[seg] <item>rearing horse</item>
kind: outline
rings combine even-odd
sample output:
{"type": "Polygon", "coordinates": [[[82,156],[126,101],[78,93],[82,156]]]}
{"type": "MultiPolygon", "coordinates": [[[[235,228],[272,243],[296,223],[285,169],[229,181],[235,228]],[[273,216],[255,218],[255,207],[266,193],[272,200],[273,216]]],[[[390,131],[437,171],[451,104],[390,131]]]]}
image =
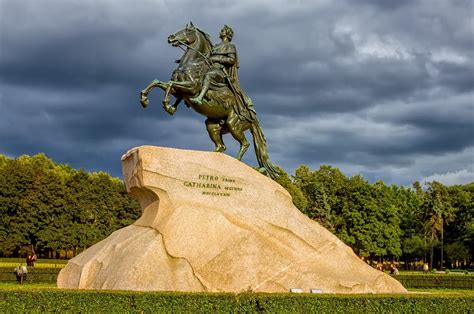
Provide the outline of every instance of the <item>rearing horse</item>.
{"type": "Polygon", "coordinates": [[[240,148],[236,158],[240,161],[250,145],[245,136],[244,132],[250,129],[253,136],[255,152],[260,167],[260,171],[273,178],[277,177],[279,173],[269,159],[264,135],[255,114],[246,114],[245,117],[234,110],[237,101],[236,96],[228,86],[217,90],[209,90],[206,97],[201,104],[195,102],[191,99],[200,93],[204,76],[211,65],[209,60],[212,44],[208,35],[191,23],[183,29],[169,36],[168,43],[176,47],[186,46],[183,57],[179,61],[178,67],[174,70],[170,81],[164,82],[154,79],[140,94],[140,102],[145,109],[149,104],[148,93],[157,86],[166,92],[163,101],[163,108],[172,116],[176,111],[179,104],[183,99],[187,106],[192,108],[197,112],[207,117],[205,124],[210,137],[214,143],[216,152],[222,152],[226,149],[221,135],[229,133],[240,143],[240,148]],[[170,105],[170,95],[174,96],[176,100],[173,105],[170,105]]]}

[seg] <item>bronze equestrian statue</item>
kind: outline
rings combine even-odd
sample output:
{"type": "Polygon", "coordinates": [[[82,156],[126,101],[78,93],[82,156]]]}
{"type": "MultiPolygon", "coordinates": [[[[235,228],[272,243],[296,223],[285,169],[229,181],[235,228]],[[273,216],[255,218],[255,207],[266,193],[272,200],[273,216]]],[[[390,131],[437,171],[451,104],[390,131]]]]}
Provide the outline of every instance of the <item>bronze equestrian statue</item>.
{"type": "Polygon", "coordinates": [[[222,139],[223,134],[230,133],[240,144],[240,149],[236,157],[240,161],[250,145],[245,136],[244,132],[249,129],[253,135],[255,152],[260,167],[260,171],[275,179],[279,174],[278,170],[271,162],[268,155],[266,141],[251,100],[241,89],[237,74],[238,60],[235,46],[231,42],[233,35],[233,30],[225,24],[220,33],[221,42],[213,46],[210,40],[210,36],[191,23],[183,29],[169,36],[168,43],[185,51],[181,59],[176,61],[180,65],[173,71],[171,81],[165,82],[154,79],[140,94],[140,102],[145,109],[149,103],[147,96],[152,89],[158,87],[165,91],[163,102],[164,109],[171,115],[175,113],[180,102],[184,100],[185,104],[206,117],[206,127],[210,137],[214,143],[216,152],[223,152],[226,148],[222,139]],[[176,98],[174,104],[170,106],[170,94],[176,98]]]}

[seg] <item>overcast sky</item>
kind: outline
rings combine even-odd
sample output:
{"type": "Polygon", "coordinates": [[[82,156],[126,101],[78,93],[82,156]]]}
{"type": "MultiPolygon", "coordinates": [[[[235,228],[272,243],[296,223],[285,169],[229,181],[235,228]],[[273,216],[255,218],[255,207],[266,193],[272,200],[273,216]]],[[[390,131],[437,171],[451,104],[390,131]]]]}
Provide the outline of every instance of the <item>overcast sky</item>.
{"type": "MultiPolygon", "coordinates": [[[[0,153],[13,157],[43,152],[55,161],[91,171],[105,170],[115,176],[121,176],[120,156],[130,148],[141,145],[153,145],[212,151],[213,147],[205,128],[204,117],[182,105],[172,118],[161,107],[163,93],[160,89],[150,93],[150,107],[142,110],[137,95],[152,79],[168,80],[182,51],[167,44],[167,36],[183,27],[190,21],[211,34],[213,42],[218,43],[218,32],[225,23],[232,27],[240,62],[239,76],[243,89],[253,100],[267,140],[271,159],[291,174],[302,163],[315,170],[323,163],[338,167],[348,176],[361,174],[371,182],[382,180],[389,184],[408,185],[417,180],[437,180],[447,184],[474,182],[474,13],[472,0],[334,1],[247,0],[243,1],[84,0],[68,1],[0,0],[0,153]]],[[[230,136],[224,136],[229,155],[236,155],[238,145],[230,136]]],[[[253,150],[249,150],[244,161],[252,165],[256,164],[253,150]]]]}

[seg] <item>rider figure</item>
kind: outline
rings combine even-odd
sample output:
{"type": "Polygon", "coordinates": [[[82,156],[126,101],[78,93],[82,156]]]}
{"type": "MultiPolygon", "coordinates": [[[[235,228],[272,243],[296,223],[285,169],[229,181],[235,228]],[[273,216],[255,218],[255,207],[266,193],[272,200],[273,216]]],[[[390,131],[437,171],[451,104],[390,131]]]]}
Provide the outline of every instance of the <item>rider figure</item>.
{"type": "Polygon", "coordinates": [[[229,86],[237,99],[237,112],[249,118],[252,118],[255,111],[252,102],[248,96],[242,93],[237,75],[238,61],[236,47],[231,41],[233,36],[233,30],[225,24],[219,35],[221,42],[214,46],[211,52],[210,60],[212,65],[207,72],[204,79],[202,89],[197,97],[190,99],[198,104],[202,104],[203,99],[210,87],[221,88],[225,86],[229,86]],[[244,105],[246,109],[251,110],[251,114],[246,110],[241,110],[244,105]]]}

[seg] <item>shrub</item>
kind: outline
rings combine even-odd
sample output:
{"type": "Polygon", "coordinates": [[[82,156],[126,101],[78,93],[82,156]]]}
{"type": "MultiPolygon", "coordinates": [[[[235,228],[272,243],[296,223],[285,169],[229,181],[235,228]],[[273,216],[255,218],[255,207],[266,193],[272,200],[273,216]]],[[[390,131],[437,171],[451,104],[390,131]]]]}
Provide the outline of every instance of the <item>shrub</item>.
{"type": "Polygon", "coordinates": [[[394,278],[400,281],[405,288],[445,289],[474,289],[474,276],[468,276],[452,275],[441,274],[437,275],[399,275],[394,278]]]}
{"type": "MultiPolygon", "coordinates": [[[[27,275],[26,282],[56,282],[58,274],[61,268],[33,268],[29,267],[27,275]]],[[[0,282],[16,281],[16,277],[13,271],[14,267],[0,267],[0,282]]]]}
{"type": "Polygon", "coordinates": [[[268,312],[327,313],[399,313],[404,312],[429,313],[468,313],[474,306],[474,297],[468,296],[404,295],[327,295],[244,293],[240,294],[220,293],[188,293],[166,292],[94,291],[60,290],[18,290],[14,291],[0,291],[0,312],[85,312],[104,313],[127,312],[160,312],[177,313],[188,312],[237,313],[268,312]]]}

